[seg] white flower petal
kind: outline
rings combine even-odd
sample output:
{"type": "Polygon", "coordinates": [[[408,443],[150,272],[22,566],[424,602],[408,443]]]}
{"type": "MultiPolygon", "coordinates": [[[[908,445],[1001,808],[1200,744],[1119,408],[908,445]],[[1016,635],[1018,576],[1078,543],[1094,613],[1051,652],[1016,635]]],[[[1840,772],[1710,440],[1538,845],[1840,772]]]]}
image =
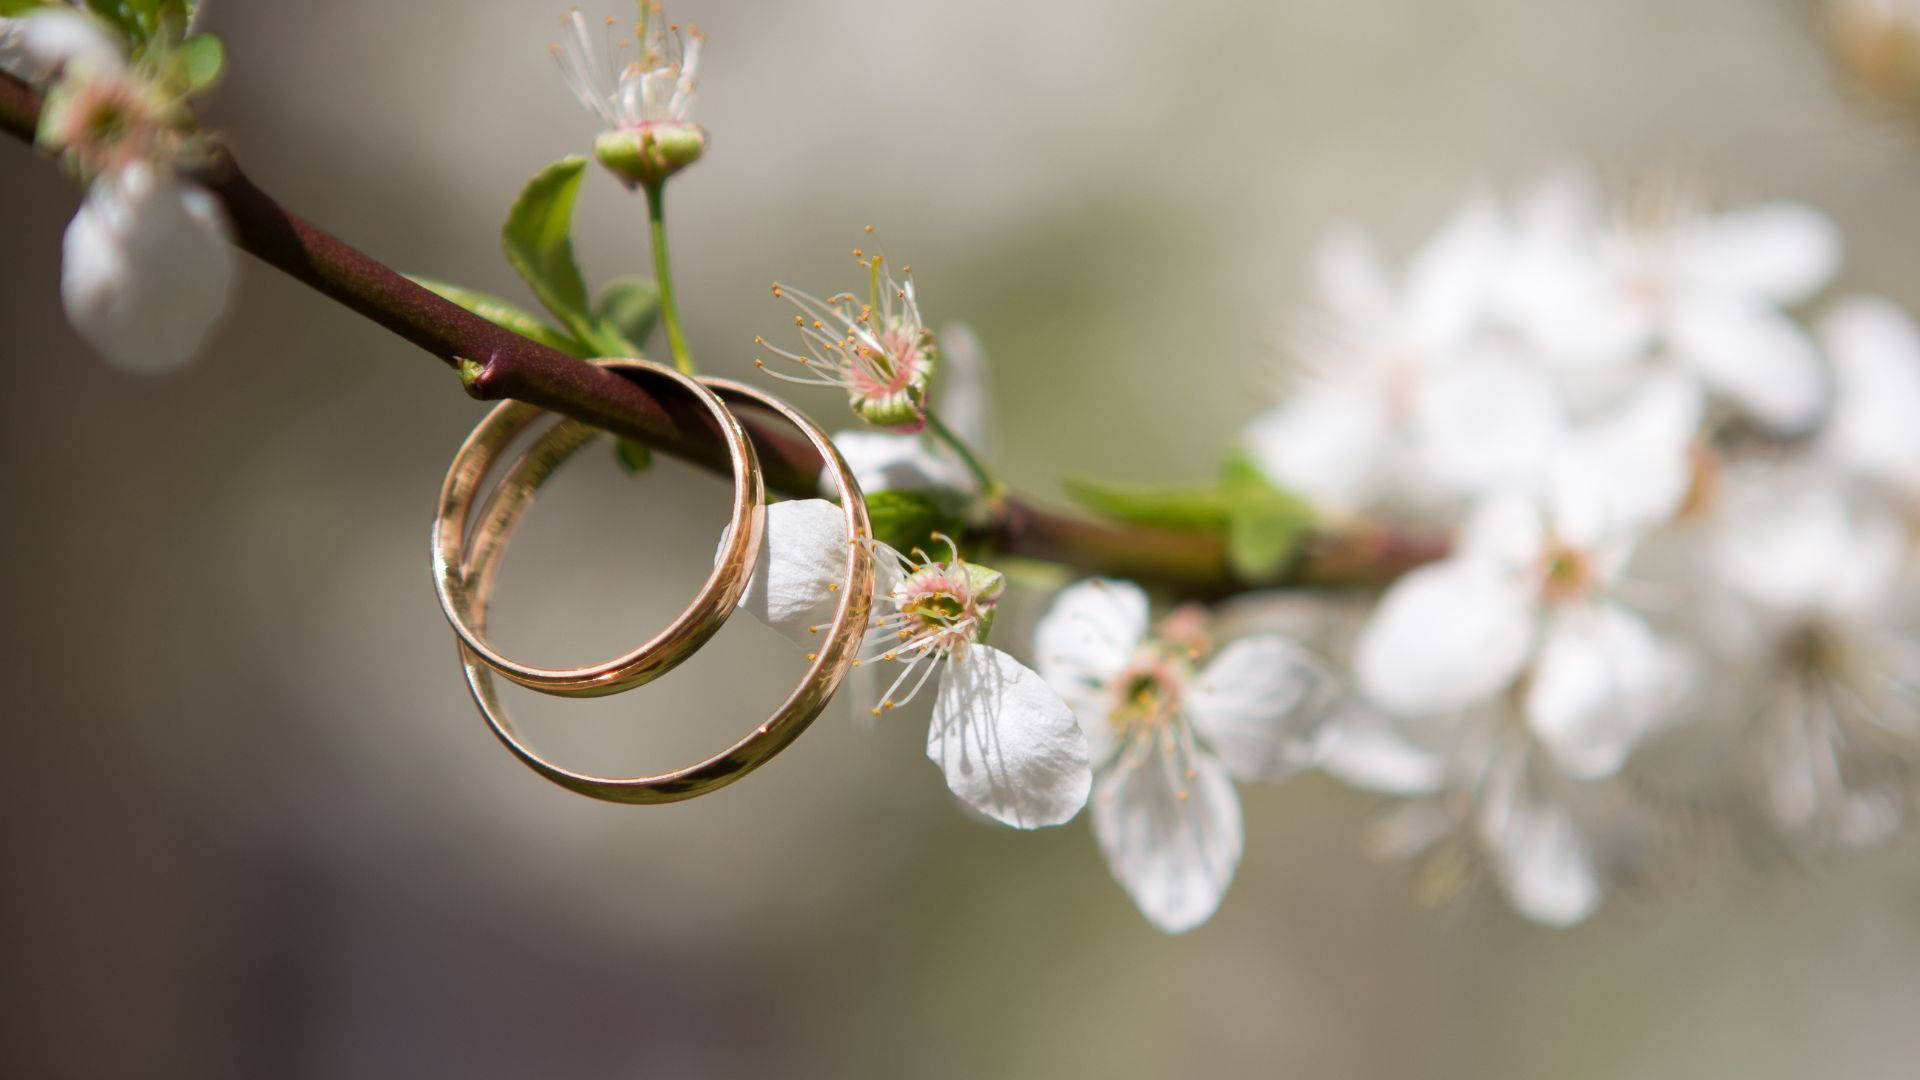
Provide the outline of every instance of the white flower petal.
{"type": "Polygon", "coordinates": [[[1418,716],[1458,709],[1507,687],[1524,664],[1531,647],[1533,628],[1532,597],[1525,585],[1481,562],[1456,558],[1420,568],[1400,579],[1383,597],[1357,640],[1354,664],[1359,687],[1370,700],[1393,715],[1418,716]]]}
{"type": "Polygon", "coordinates": [[[1920,407],[1920,329],[1903,309],[1880,298],[1854,298],[1837,303],[1820,321],[1819,331],[1834,368],[1835,394],[1833,412],[1822,433],[1823,450],[1839,465],[1895,487],[1910,497],[1920,498],[1920,407]]]}
{"type": "Polygon", "coordinates": [[[1127,749],[1121,765],[1102,775],[1090,811],[1094,834],[1113,874],[1149,921],[1168,933],[1181,933],[1202,924],[1216,911],[1235,872],[1245,844],[1240,802],[1225,769],[1205,753],[1182,753],[1170,758],[1163,740],[1155,739],[1155,745],[1127,749]]]}
{"type": "Polygon", "coordinates": [[[1318,300],[1332,316],[1344,323],[1362,325],[1383,318],[1394,304],[1393,290],[1387,278],[1386,268],[1366,235],[1351,225],[1338,226],[1322,239],[1312,255],[1311,276],[1318,300]]]}
{"type": "Polygon", "coordinates": [[[992,425],[991,392],[987,354],[970,326],[961,322],[951,322],[944,327],[937,338],[939,370],[936,401],[940,417],[955,434],[986,461],[995,457],[992,425]]]}
{"type": "Polygon", "coordinates": [[[1656,636],[1639,617],[1613,604],[1590,604],[1567,611],[1551,622],[1544,637],[1528,688],[1525,710],[1532,730],[1566,774],[1591,780],[1613,774],[1623,765],[1635,745],[1659,720],[1666,674],[1672,669],[1656,636]]]}
{"type": "Polygon", "coordinates": [[[1554,530],[1564,541],[1594,550],[1633,536],[1672,517],[1682,505],[1693,480],[1693,448],[1704,407],[1695,381],[1677,372],[1650,372],[1642,377],[1638,391],[1608,415],[1587,425],[1565,444],[1554,463],[1549,502],[1554,530]]]}
{"type": "Polygon", "coordinates": [[[1679,307],[1671,321],[1672,347],[1677,355],[1696,370],[1710,386],[1728,396],[1761,423],[1781,432],[1799,432],[1812,424],[1822,408],[1826,393],[1819,358],[1812,342],[1793,320],[1759,303],[1726,297],[1695,297],[1679,307]]]}
{"type": "Polygon", "coordinates": [[[1515,575],[1529,573],[1545,552],[1548,540],[1547,529],[1535,499],[1515,494],[1500,494],[1478,503],[1459,530],[1454,551],[1461,558],[1476,561],[1515,575]]]}
{"type": "Polygon", "coordinates": [[[1327,510],[1342,511],[1364,508],[1380,496],[1382,465],[1389,450],[1390,428],[1383,401],[1356,388],[1323,384],[1308,384],[1287,398],[1283,403],[1254,420],[1245,433],[1245,444],[1255,465],[1279,487],[1294,492],[1327,510]]]}
{"type": "Polygon", "coordinates": [[[1146,636],[1150,605],[1144,592],[1134,583],[1115,579],[1089,579],[1061,591],[1034,628],[1033,640],[1036,668],[1075,713],[1087,735],[1094,761],[1103,761],[1113,747],[1113,729],[1108,717],[1115,703],[1112,684],[1146,636]]]}
{"type": "Polygon", "coordinates": [[[1536,490],[1564,432],[1565,421],[1555,387],[1539,367],[1503,358],[1476,358],[1433,373],[1417,397],[1414,419],[1415,453],[1424,474],[1448,489],[1464,495],[1483,495],[1498,490],[1536,490]]]}
{"type": "Polygon", "coordinates": [[[1280,779],[1312,763],[1318,732],[1339,700],[1340,691],[1332,676],[1305,650],[1278,635],[1261,635],[1235,640],[1210,661],[1189,686],[1182,708],[1193,728],[1236,779],[1251,781],[1280,779]]]}
{"type": "Polygon", "coordinates": [[[1810,296],[1826,284],[1838,269],[1842,247],[1839,230],[1825,214],[1809,206],[1788,202],[1775,202],[1706,218],[1681,231],[1675,242],[1675,257],[1684,276],[1709,288],[1779,304],[1790,304],[1810,296]]]}
{"type": "Polygon", "coordinates": [[[117,369],[157,373],[179,367],[194,355],[225,310],[236,269],[224,212],[210,193],[137,162],[97,179],[66,231],[63,248],[61,295],[71,323],[117,369]]]}
{"type": "Polygon", "coordinates": [[[1443,757],[1407,739],[1395,729],[1389,719],[1369,709],[1357,706],[1346,709],[1326,726],[1316,754],[1319,769],[1350,785],[1389,795],[1406,796],[1433,794],[1442,790],[1448,775],[1443,757]]]}
{"type": "Polygon", "coordinates": [[[1479,821],[1481,839],[1501,883],[1515,909],[1528,918],[1550,926],[1567,927],[1590,917],[1601,901],[1600,882],[1587,841],[1568,809],[1562,805],[1536,801],[1517,790],[1520,782],[1516,779],[1489,784],[1479,821]]]}
{"type": "Polygon", "coordinates": [[[1509,248],[1508,231],[1493,200],[1482,194],[1465,204],[1415,256],[1408,267],[1404,291],[1406,331],[1410,344],[1421,350],[1443,350],[1461,341],[1486,315],[1496,279],[1509,248]]]}
{"type": "MultiPolygon", "coordinates": [[[[845,511],[823,498],[780,502],[767,506],[763,539],[752,578],[738,605],[805,648],[816,648],[821,633],[808,630],[831,622],[839,597],[833,587],[845,579],[848,538],[845,511]]],[[[886,560],[877,553],[876,566],[886,560]]]]}
{"type": "Polygon", "coordinates": [[[1823,613],[1867,621],[1899,601],[1896,584],[1908,558],[1910,539],[1892,509],[1869,502],[1865,494],[1850,502],[1836,478],[1822,472],[1756,467],[1732,473],[1726,485],[1720,522],[1714,537],[1715,564],[1723,581],[1743,598],[1783,614],[1802,618],[1823,613]]]}
{"type": "Polygon", "coordinates": [[[1087,740],[1066,703],[1041,677],[1004,652],[989,646],[975,645],[947,660],[928,732],[927,757],[941,767],[954,794],[983,814],[1020,829],[1064,823],[1086,804],[1092,781],[1087,740]]]}
{"type": "MultiPolygon", "coordinates": [[[[891,490],[933,493],[971,491],[975,485],[963,467],[941,455],[920,436],[849,430],[834,433],[833,442],[844,458],[863,492],[891,490]]],[[[823,468],[819,481],[820,493],[837,495],[838,489],[830,470],[823,468]]]]}
{"type": "Polygon", "coordinates": [[[43,84],[64,68],[114,72],[124,67],[121,40],[99,21],[68,8],[43,8],[12,18],[0,18],[0,70],[32,84],[43,84]]]}

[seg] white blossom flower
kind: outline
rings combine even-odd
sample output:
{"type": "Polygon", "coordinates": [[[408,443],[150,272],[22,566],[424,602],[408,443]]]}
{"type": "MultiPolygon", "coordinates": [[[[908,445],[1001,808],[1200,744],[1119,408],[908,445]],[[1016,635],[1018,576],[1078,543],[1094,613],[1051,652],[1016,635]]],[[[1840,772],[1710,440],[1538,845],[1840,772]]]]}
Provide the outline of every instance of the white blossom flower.
{"type": "MultiPolygon", "coordinates": [[[[928,733],[927,756],[942,770],[953,793],[982,814],[1019,829],[1059,824],[1071,819],[1086,802],[1091,784],[1087,739],[1067,704],[1040,676],[1007,653],[983,643],[1005,586],[1001,574],[950,554],[946,560],[909,559],[884,544],[862,538],[874,548],[876,568],[874,612],[861,663],[869,668],[897,669],[872,711],[876,716],[910,702],[937,674],[938,686],[928,733]]],[[[751,583],[740,604],[805,648],[812,645],[831,620],[849,541],[842,509],[818,499],[778,503],[768,508],[765,536],[751,583]]]]}
{"type": "Polygon", "coordinates": [[[1853,298],[1837,304],[1821,319],[1819,330],[1834,372],[1834,405],[1820,438],[1826,457],[1840,469],[1884,485],[1915,506],[1920,506],[1920,332],[1907,312],[1879,298],[1853,298]]]}
{"type": "Polygon", "coordinates": [[[197,352],[225,310],[235,270],[225,213],[210,192],[139,160],[95,180],[64,238],[61,293],[70,320],[81,335],[120,370],[160,373],[181,366],[197,352]]]}
{"type": "Polygon", "coordinates": [[[1350,512],[1442,494],[1480,495],[1533,465],[1558,437],[1557,410],[1548,376],[1484,334],[1492,296],[1511,243],[1505,226],[1490,200],[1471,201],[1413,260],[1397,289],[1364,239],[1351,231],[1338,232],[1323,245],[1313,268],[1323,316],[1301,343],[1306,376],[1293,394],[1250,426],[1244,438],[1252,459],[1276,484],[1307,497],[1329,512],[1350,512]]]}
{"type": "Polygon", "coordinates": [[[1912,797],[1916,765],[1920,765],[1920,618],[1915,617],[1914,537],[1898,518],[1864,492],[1849,496],[1832,475],[1776,466],[1730,479],[1717,534],[1717,563],[1724,584],[1752,603],[1767,634],[1768,648],[1753,659],[1754,760],[1768,810],[1787,835],[1808,843],[1860,847],[1881,841],[1901,823],[1912,797]]]}
{"type": "Polygon", "coordinates": [[[848,292],[824,299],[775,283],[773,295],[789,300],[800,310],[793,320],[802,338],[804,353],[782,349],[757,336],[755,343],[802,370],[797,374],[774,370],[758,358],[755,365],[788,382],[837,388],[846,392],[853,412],[872,425],[897,431],[915,432],[924,425],[923,407],[933,375],[938,349],[920,314],[910,268],[897,280],[880,255],[855,251],[871,278],[866,302],[848,292]]]}
{"type": "Polygon", "coordinates": [[[1310,763],[1318,727],[1336,696],[1332,680],[1303,650],[1278,635],[1252,636],[1229,643],[1202,667],[1204,617],[1189,609],[1170,617],[1157,635],[1148,635],[1148,601],[1137,585],[1096,578],[1063,590],[1035,630],[1038,665],[1046,680],[1071,704],[1092,744],[1097,776],[1091,811],[1094,834],[1112,871],[1149,921],[1167,932],[1181,933],[1207,920],[1218,908],[1245,846],[1240,805],[1232,781],[1280,780],[1310,763]]]}
{"type": "Polygon", "coordinates": [[[0,17],[0,70],[29,83],[43,86],[64,70],[117,71],[124,66],[123,46],[118,37],[99,21],[75,9],[66,7],[43,7],[12,17],[0,17]]]}
{"type": "Polygon", "coordinates": [[[1481,505],[1460,535],[1454,555],[1404,576],[1387,591],[1356,644],[1354,666],[1360,687],[1370,701],[1398,718],[1448,717],[1508,690],[1526,672],[1524,714],[1530,729],[1569,775],[1586,778],[1607,776],[1621,767],[1634,745],[1662,719],[1678,665],[1674,650],[1614,595],[1629,555],[1643,533],[1675,512],[1688,490],[1691,468],[1690,446],[1698,420],[1698,399],[1684,379],[1656,377],[1617,414],[1582,429],[1556,454],[1544,486],[1538,493],[1495,498],[1481,505]]]}
{"type": "Polygon", "coordinates": [[[635,35],[639,55],[627,60],[636,49],[636,41],[620,38],[617,20],[609,18],[599,34],[577,8],[566,19],[564,45],[549,47],[570,90],[606,127],[594,146],[601,163],[630,183],[656,182],[696,160],[704,151],[707,135],[691,118],[700,50],[704,37],[698,30],[669,23],[658,5],[642,0],[635,35]]]}

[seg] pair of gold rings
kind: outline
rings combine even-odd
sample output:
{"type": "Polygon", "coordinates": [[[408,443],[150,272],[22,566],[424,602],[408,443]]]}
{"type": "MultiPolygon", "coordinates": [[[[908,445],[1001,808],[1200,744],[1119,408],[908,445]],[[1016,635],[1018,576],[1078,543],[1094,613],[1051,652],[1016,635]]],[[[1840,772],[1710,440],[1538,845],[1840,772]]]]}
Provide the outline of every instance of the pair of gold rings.
{"type": "Polygon", "coordinates": [[[604,777],[571,770],[542,757],[519,736],[499,696],[495,674],[527,688],[564,697],[595,697],[629,690],[662,676],[701,648],[733,613],[753,574],[764,535],[765,493],[757,453],[730,406],[744,404],[768,410],[795,426],[818,451],[836,485],[851,538],[870,533],[865,504],[851,472],[823,430],[786,403],[748,384],[717,378],[697,378],[642,359],[596,361],[630,379],[688,395],[706,411],[727,445],[734,487],[729,522],[714,569],[691,604],[669,626],[635,649],[604,663],[568,668],[539,668],[504,657],[485,638],[488,609],[501,557],[538,490],[557,469],[600,433],[584,423],[564,418],[540,435],[504,472],[475,514],[480,489],[515,440],[535,426],[546,410],[513,400],[494,407],[461,445],[445,479],[432,529],[433,570],[437,597],[458,638],[459,657],[476,706],[495,735],[514,756],[543,777],[571,791],[607,801],[637,804],[679,801],[712,791],[742,777],[784,749],[817,717],[853,665],[867,626],[873,570],[870,546],[849,542],[837,609],[819,648],[798,685],[774,713],[724,750],[696,764],[648,776],[604,777]]]}

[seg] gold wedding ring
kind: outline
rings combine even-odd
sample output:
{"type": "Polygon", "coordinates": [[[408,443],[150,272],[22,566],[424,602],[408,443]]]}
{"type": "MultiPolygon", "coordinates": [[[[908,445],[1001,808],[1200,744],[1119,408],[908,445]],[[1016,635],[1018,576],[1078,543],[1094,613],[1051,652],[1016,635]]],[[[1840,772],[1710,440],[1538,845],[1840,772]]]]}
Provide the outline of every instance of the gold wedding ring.
{"type": "MultiPolygon", "coordinates": [[[[734,782],[784,749],[820,714],[855,662],[867,625],[871,601],[873,562],[865,504],[851,471],[824,431],[786,403],[750,385],[721,379],[702,379],[703,386],[725,401],[749,404],[769,410],[796,426],[818,451],[835,483],[850,536],[837,607],[799,684],[773,714],[725,750],[694,765],[650,776],[604,777],[571,770],[542,757],[521,739],[499,697],[494,671],[510,675],[461,635],[461,658],[474,701],[497,738],[520,761],[555,784],[593,798],[628,804],[661,803],[688,799],[734,782]]],[[[549,431],[507,470],[477,515],[471,537],[462,536],[448,557],[443,596],[450,611],[462,611],[471,627],[471,640],[482,640],[497,569],[510,535],[542,483],[592,436],[591,429],[566,420],[549,431]]],[[[752,515],[754,548],[738,559],[728,560],[740,530],[730,527],[715,574],[725,571],[736,601],[751,575],[761,537],[759,512],[752,515]]],[[[756,512],[762,498],[756,471],[751,489],[756,512]]],[[[688,650],[666,665],[649,669],[656,677],[693,650],[688,650]]],[[[442,532],[436,528],[436,559],[440,559],[442,532]]],[[[736,483],[736,504],[743,486],[736,483]]]]}
{"type": "MultiPolygon", "coordinates": [[[[535,690],[565,696],[596,696],[615,693],[646,683],[672,669],[706,643],[732,613],[751,576],[763,526],[764,492],[757,456],[740,423],[720,400],[696,379],[665,366],[642,360],[600,361],[606,367],[630,378],[638,374],[671,381],[696,399],[712,417],[728,449],[734,484],[728,531],[713,570],[692,603],[664,630],[628,653],[603,663],[571,668],[540,668],[506,658],[485,641],[462,564],[470,558],[467,536],[470,513],[481,483],[511,442],[539,419],[545,410],[520,402],[506,402],[491,410],[458,450],[442,488],[432,539],[435,587],[443,612],[466,648],[509,680],[535,690]]],[[[562,421],[536,448],[548,474],[598,433],[578,421],[562,421]]],[[[516,523],[533,491],[530,485],[511,492],[503,484],[492,498],[517,498],[523,502],[510,517],[516,523]]],[[[504,532],[490,542],[503,547],[507,538],[504,532]]]]}

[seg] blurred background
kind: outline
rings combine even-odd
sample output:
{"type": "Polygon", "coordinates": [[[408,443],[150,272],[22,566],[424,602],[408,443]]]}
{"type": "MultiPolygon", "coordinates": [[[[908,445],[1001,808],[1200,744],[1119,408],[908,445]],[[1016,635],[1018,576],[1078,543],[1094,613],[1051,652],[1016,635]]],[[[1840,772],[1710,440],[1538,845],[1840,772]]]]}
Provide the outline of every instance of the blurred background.
{"type": "MultiPolygon", "coordinates": [[[[1023,836],[959,812],[923,755],[924,705],[866,732],[836,709],[778,761],[736,788],[677,807],[615,808],[569,795],[529,774],[495,745],[469,706],[427,575],[427,523],[447,459],[480,412],[436,361],[255,262],[210,353],[181,375],[146,381],[111,372],[58,315],[59,238],[79,196],[49,162],[0,145],[4,445],[0,627],[14,674],[0,784],[0,1076],[781,1076],[1906,1077],[1920,1058],[1920,848],[1914,841],[1822,866],[1754,868],[1729,858],[1566,932],[1530,926],[1487,895],[1436,912],[1411,901],[1405,872],[1359,850],[1373,800],[1318,778],[1245,791],[1249,852],[1220,915],[1182,939],[1151,930],[1108,876],[1083,823],[1023,836]]],[[[872,223],[894,260],[912,263],[929,317],[971,321],[993,358],[1001,465],[1018,487],[1050,500],[1064,474],[1170,481],[1205,474],[1231,433],[1270,401],[1311,244],[1336,220],[1358,221],[1403,253],[1478,186],[1508,192],[1560,165],[1591,163],[1615,179],[1677,169],[1722,198],[1800,197],[1833,213],[1851,242],[1843,284],[1920,304],[1920,123],[1842,75],[1819,6],[1798,0],[1313,0],[1184,4],[694,0],[670,12],[708,31],[698,115],[714,142],[669,200],[680,290],[697,358],[718,374],[750,370],[753,335],[786,325],[771,279],[829,292],[856,282],[849,251],[872,223]]],[[[525,177],[594,134],[546,55],[565,5],[484,0],[215,3],[209,21],[233,59],[212,117],[262,187],[393,266],[527,299],[497,251],[496,225],[525,177]]],[[[562,473],[509,556],[496,636],[510,653],[548,662],[608,657],[655,631],[697,588],[725,514],[725,486],[670,462],[635,480],[597,451],[562,473]]],[[[791,646],[743,618],[687,666],[643,691],[590,704],[515,696],[535,739],[583,768],[657,770],[730,742],[776,703],[802,668],[791,646]]],[[[595,172],[579,206],[581,260],[598,280],[646,267],[641,204],[595,172]]],[[[844,415],[833,398],[800,398],[823,419],[844,415]]]]}

